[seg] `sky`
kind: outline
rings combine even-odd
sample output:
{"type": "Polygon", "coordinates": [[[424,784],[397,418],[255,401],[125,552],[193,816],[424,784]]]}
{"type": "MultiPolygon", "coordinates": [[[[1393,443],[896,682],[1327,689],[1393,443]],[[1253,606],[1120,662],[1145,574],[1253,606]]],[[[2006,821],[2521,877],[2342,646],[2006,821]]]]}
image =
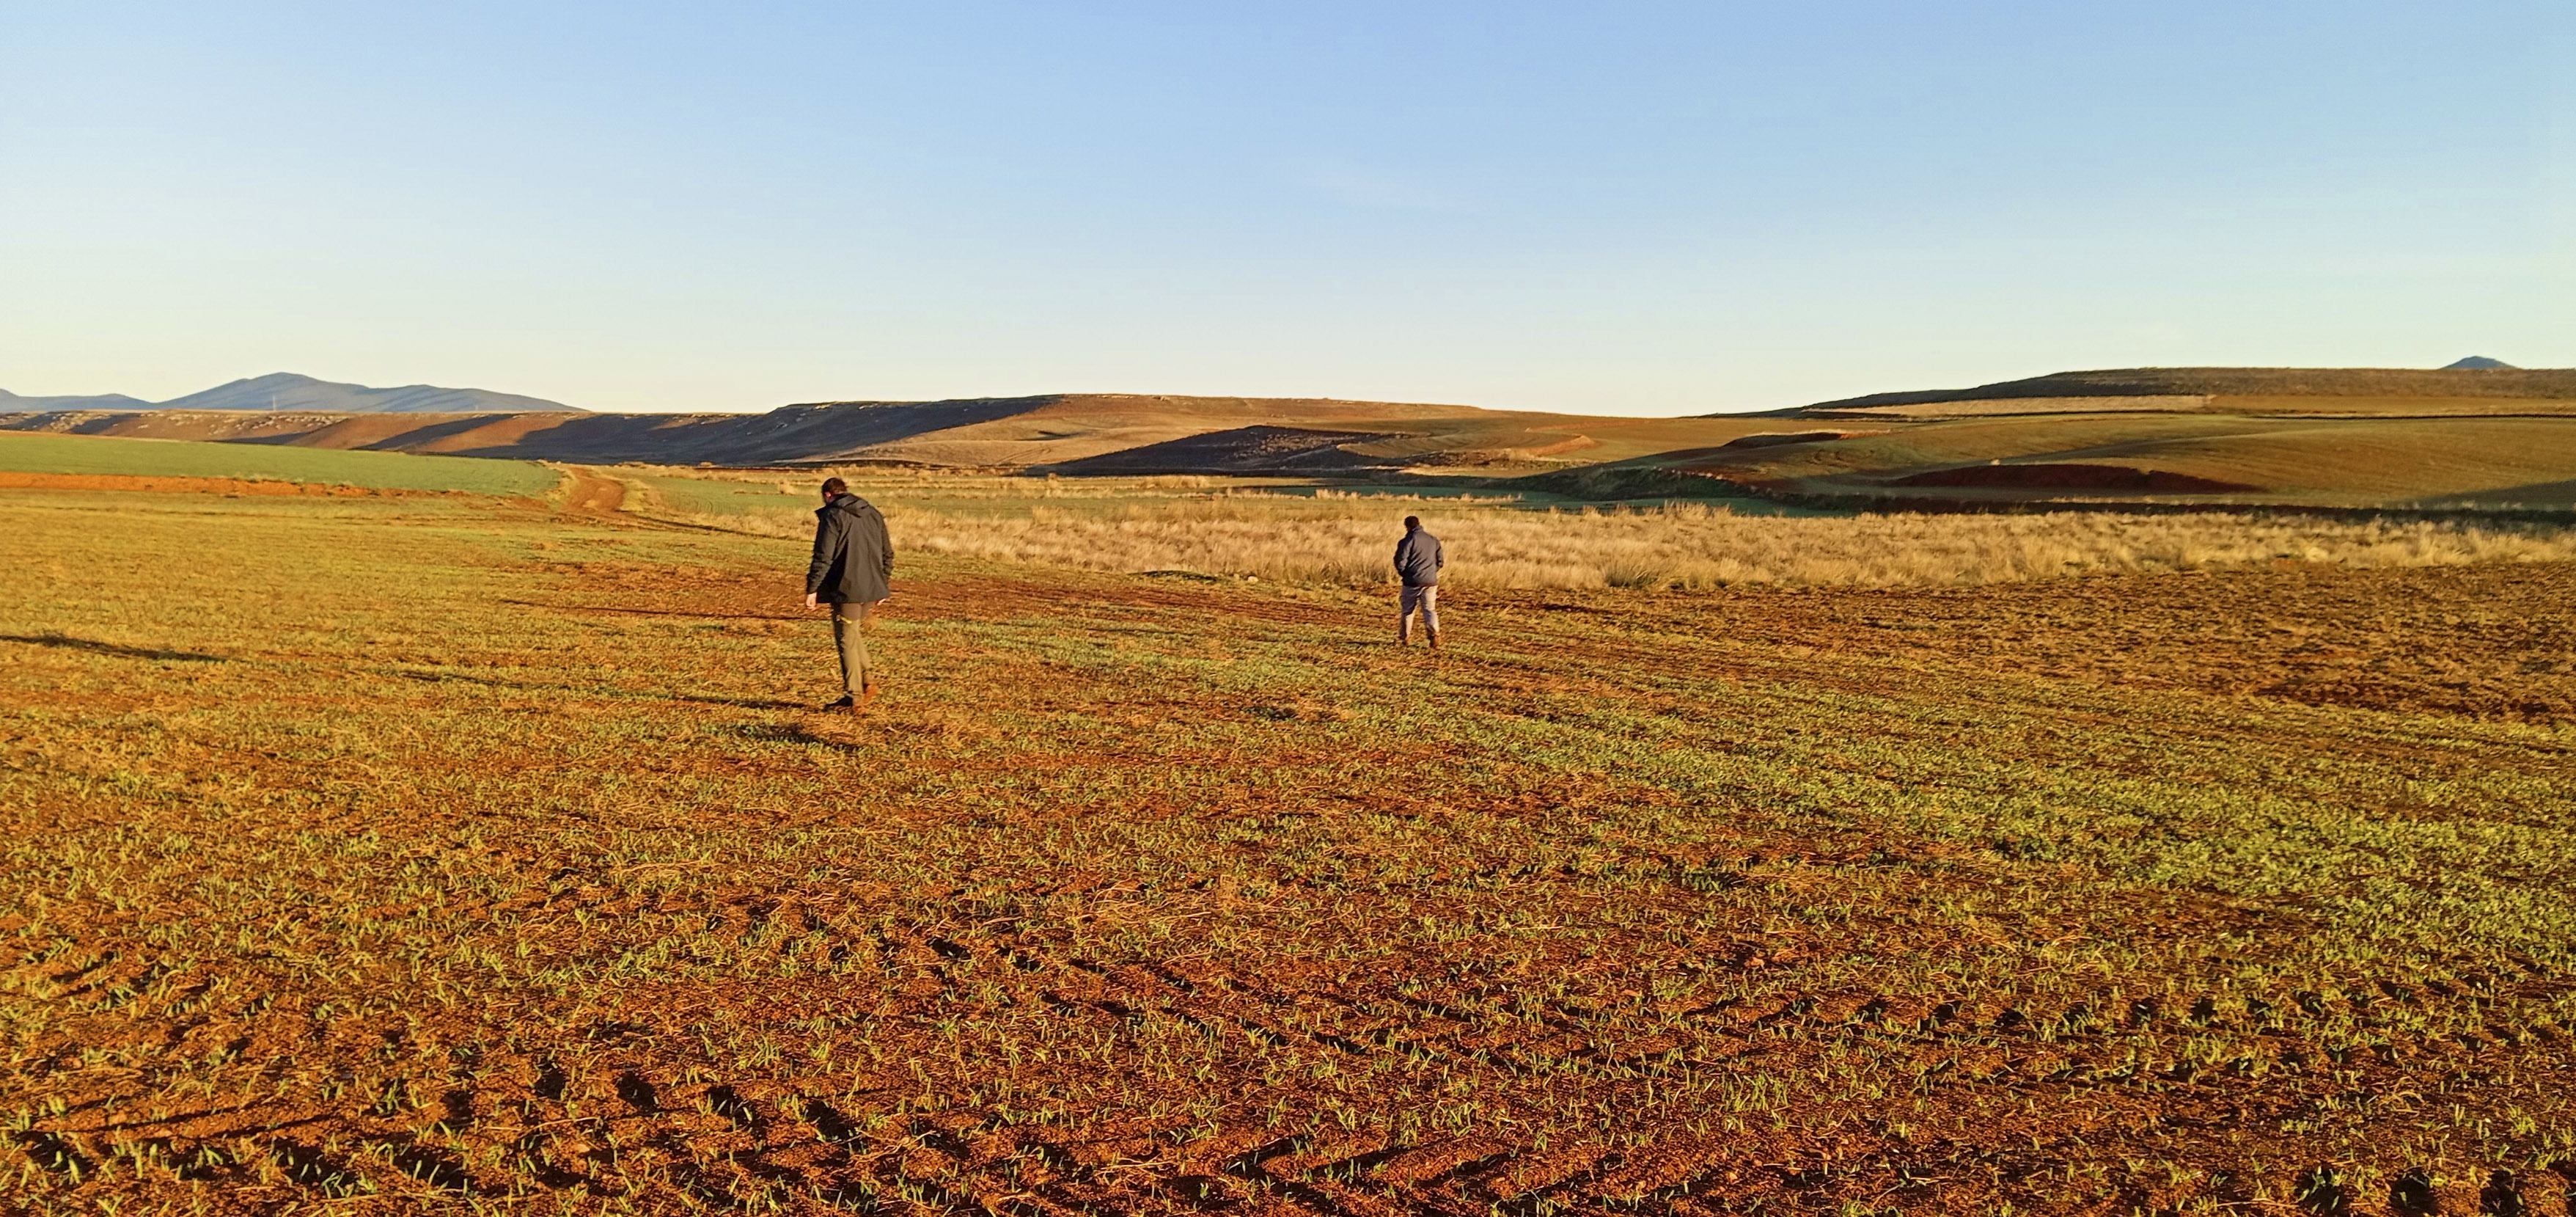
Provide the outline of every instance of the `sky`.
{"type": "Polygon", "coordinates": [[[362,383],[479,386],[604,410],[761,410],[789,402],[1097,391],[1359,398],[1652,416],[1776,407],[1876,391],[1968,385],[2074,368],[2222,365],[2431,367],[2476,353],[2524,366],[2576,366],[2576,5],[2554,0],[2051,3],[1412,2],[1038,3],[134,3],[0,0],[0,387],[25,395],[120,392],[156,400],[275,370],[362,383]]]}

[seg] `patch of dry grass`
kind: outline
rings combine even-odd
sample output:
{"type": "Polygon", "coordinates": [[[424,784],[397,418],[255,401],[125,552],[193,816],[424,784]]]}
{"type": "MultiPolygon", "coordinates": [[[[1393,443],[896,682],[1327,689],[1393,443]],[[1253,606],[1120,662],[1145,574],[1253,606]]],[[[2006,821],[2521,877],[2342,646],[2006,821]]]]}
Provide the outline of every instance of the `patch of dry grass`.
{"type": "MultiPolygon", "coordinates": [[[[1735,585],[1852,586],[1980,585],[2088,573],[2206,570],[2290,560],[2373,568],[2576,559],[2576,530],[2514,523],[2352,521],[2243,514],[2143,515],[2096,513],[2021,515],[1904,514],[1801,518],[1738,514],[1723,506],[1681,502],[1645,507],[1536,507],[1510,500],[1240,490],[1210,478],[1135,479],[1113,491],[1042,479],[854,476],[853,485],[884,509],[901,548],[953,555],[1107,571],[1183,570],[1277,581],[1366,586],[1386,581],[1402,515],[1417,514],[1445,541],[1451,562],[1444,583],[1497,588],[1631,587],[1664,590],[1708,590],[1735,585]]],[[[633,504],[665,518],[764,535],[802,537],[812,529],[802,483],[778,482],[778,496],[675,505],[671,479],[629,477],[633,504]]]]}
{"type": "MultiPolygon", "coordinates": [[[[1454,556],[1446,580],[1460,585],[1511,588],[1633,587],[1666,590],[1704,590],[1749,583],[1834,586],[1988,584],[2079,573],[2208,569],[2289,559],[2368,567],[2576,558],[2576,544],[2563,532],[2450,525],[2285,521],[2242,516],[1976,516],[1904,515],[1821,518],[1744,517],[1690,503],[1645,510],[1473,511],[1428,520],[1454,556]]],[[[904,519],[922,549],[1006,560],[1116,570],[1173,568],[1292,581],[1366,584],[1384,581],[1395,532],[1382,517],[1284,521],[1206,512],[1104,519],[1072,517],[1035,508],[1026,520],[961,526],[935,517],[904,519]]]]}

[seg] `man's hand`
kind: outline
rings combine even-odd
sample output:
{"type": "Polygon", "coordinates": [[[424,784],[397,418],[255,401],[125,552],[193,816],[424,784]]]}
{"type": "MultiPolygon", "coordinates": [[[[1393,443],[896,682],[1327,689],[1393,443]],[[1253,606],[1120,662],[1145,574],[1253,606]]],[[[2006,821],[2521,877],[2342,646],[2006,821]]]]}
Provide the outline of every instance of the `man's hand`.
{"type": "Polygon", "coordinates": [[[818,607],[818,593],[810,592],[805,595],[805,603],[806,607],[811,608],[818,607]]]}

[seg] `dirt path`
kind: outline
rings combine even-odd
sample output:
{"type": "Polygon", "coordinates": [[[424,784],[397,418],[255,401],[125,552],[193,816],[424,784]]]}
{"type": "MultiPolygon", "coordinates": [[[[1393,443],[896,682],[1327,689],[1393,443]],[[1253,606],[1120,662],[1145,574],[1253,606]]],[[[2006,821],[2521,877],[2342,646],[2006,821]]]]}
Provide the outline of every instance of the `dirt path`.
{"type": "Polygon", "coordinates": [[[625,486],[614,479],[601,476],[593,469],[581,466],[549,466],[560,471],[567,480],[563,490],[566,513],[590,515],[621,515],[626,491],[625,486]]]}

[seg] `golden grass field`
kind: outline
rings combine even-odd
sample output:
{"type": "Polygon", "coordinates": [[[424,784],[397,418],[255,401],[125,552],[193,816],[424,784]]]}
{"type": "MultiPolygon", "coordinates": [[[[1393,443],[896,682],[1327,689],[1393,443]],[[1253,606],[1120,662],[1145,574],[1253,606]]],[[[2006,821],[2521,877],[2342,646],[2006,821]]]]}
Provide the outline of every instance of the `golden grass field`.
{"type": "MultiPolygon", "coordinates": [[[[1737,585],[1836,586],[1972,585],[2086,574],[2202,571],[2292,561],[2375,567],[2576,560],[2576,527],[2503,521],[2362,521],[2217,513],[2177,515],[1790,515],[1760,501],[1686,501],[1625,505],[1546,501],[1509,493],[1373,488],[1362,491],[1196,477],[1133,479],[1028,479],[856,468],[840,470],[924,551],[1044,565],[1127,572],[1170,571],[1349,586],[1381,583],[1402,518],[1418,514],[1457,554],[1445,584],[1510,589],[1612,587],[1702,591],[1737,585]]],[[[655,519],[778,537],[811,536],[814,473],[735,472],[629,467],[598,471],[627,487],[627,509],[655,519]]]]}
{"type": "MultiPolygon", "coordinates": [[[[1117,489],[989,479],[877,484],[903,554],[875,647],[890,690],[871,718],[810,710],[834,690],[824,621],[800,605],[803,541],[652,517],[688,494],[784,495],[751,481],[578,469],[549,497],[402,493],[355,497],[0,488],[0,839],[9,881],[0,897],[0,1207],[32,1213],[980,1213],[1016,1217],[1652,1213],[2559,1212],[2576,1168],[2576,769],[2576,563],[2545,553],[2385,567],[2257,558],[2035,579],[1739,582],[1692,592],[1462,583],[1448,600],[1449,650],[1395,649],[1382,586],[1131,573],[935,551],[929,537],[1039,509],[1180,528],[1192,512],[1275,511],[1265,526],[1454,511],[1462,562],[1506,503],[1207,498],[1225,486],[1144,480],[1117,489]]],[[[2096,553],[2092,518],[1865,520],[1557,513],[1589,538],[1778,523],[1789,553],[1845,528],[2074,524],[2056,544],[2096,553]]]]}

